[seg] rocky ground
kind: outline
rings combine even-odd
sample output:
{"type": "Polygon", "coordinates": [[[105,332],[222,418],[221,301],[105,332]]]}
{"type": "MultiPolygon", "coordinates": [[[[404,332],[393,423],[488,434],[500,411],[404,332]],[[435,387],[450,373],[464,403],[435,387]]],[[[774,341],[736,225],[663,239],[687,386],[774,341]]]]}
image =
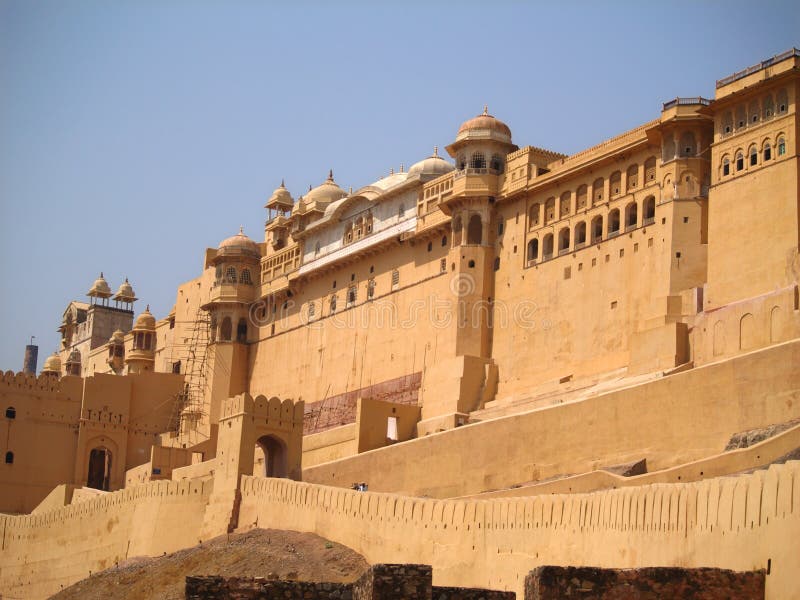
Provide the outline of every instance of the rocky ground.
{"type": "Polygon", "coordinates": [[[292,579],[303,581],[347,583],[355,581],[368,566],[363,557],[346,547],[326,540],[316,535],[289,531],[256,529],[248,532],[215,538],[197,546],[160,557],[150,558],[132,558],[117,566],[80,581],[51,597],[57,600],[143,600],[148,599],[183,600],[185,577],[189,575],[214,575],[292,579]]]}

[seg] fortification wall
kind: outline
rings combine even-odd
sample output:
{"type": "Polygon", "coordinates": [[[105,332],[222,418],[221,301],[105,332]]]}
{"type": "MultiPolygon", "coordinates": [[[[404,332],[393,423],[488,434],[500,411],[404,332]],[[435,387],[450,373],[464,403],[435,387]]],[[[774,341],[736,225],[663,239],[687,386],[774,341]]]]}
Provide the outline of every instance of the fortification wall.
{"type": "Polygon", "coordinates": [[[800,529],[800,463],[792,462],[748,475],[684,484],[663,484],[585,494],[540,496],[532,498],[484,500],[435,500],[333,488],[285,480],[243,477],[239,526],[278,527],[312,532],[351,547],[371,562],[415,562],[433,565],[434,585],[453,585],[510,590],[523,597],[525,575],[534,567],[547,564],[628,568],[652,566],[713,567],[745,571],[767,568],[766,598],[777,599],[800,597],[800,556],[795,549],[800,529]]]}
{"type": "Polygon", "coordinates": [[[303,481],[332,485],[348,485],[354,481],[367,481],[371,490],[440,497],[463,496],[568,474],[589,472],[608,465],[621,464],[646,458],[650,470],[664,469],[721,453],[732,433],[784,422],[800,416],[800,339],[775,346],[596,397],[467,426],[303,470],[303,481]]]}
{"type": "Polygon", "coordinates": [[[110,493],[76,504],[32,515],[13,517],[0,515],[0,594],[27,599],[45,598],[93,572],[103,570],[129,557],[170,552],[196,544],[213,482],[197,481],[157,481],[110,493]]]}

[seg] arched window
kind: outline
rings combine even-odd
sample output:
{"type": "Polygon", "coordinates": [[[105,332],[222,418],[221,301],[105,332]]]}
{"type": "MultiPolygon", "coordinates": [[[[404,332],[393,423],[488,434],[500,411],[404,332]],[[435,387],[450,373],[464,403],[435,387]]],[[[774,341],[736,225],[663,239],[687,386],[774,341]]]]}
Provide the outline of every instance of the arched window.
{"type": "Polygon", "coordinates": [[[638,206],[635,202],[631,202],[626,206],[625,213],[625,221],[626,229],[635,228],[637,224],[638,220],[638,206]]]}
{"type": "Polygon", "coordinates": [[[769,142],[765,142],[763,152],[763,160],[766,161],[771,160],[772,155],[771,157],[772,152],[771,150],[771,146],[769,142]]]}
{"type": "Polygon", "coordinates": [[[492,154],[491,160],[490,167],[499,173],[503,173],[504,169],[504,161],[502,157],[498,154],[492,154]]]}
{"type": "Polygon", "coordinates": [[[14,453],[11,451],[7,451],[5,454],[5,464],[13,464],[14,460],[14,453]]]}
{"type": "Polygon", "coordinates": [[[600,214],[592,219],[591,226],[591,241],[593,244],[598,242],[602,240],[603,234],[603,218],[600,214]]]}
{"type": "Polygon", "coordinates": [[[741,151],[739,151],[736,155],[736,171],[740,171],[744,169],[744,157],[741,151]]]}
{"type": "Polygon", "coordinates": [[[317,241],[315,245],[314,254],[315,252],[315,257],[319,255],[321,247],[319,241],[317,241]]]}
{"type": "Polygon", "coordinates": [[[314,317],[315,315],[315,304],[313,301],[308,303],[308,318],[310,319],[314,317]]]}
{"type": "Polygon", "coordinates": [[[644,164],[645,170],[645,186],[655,181],[656,177],[656,157],[651,157],[646,160],[644,164]]]}
{"type": "Polygon", "coordinates": [[[736,125],[737,129],[743,128],[746,124],[746,119],[745,108],[742,104],[736,108],[736,125]]]}
{"type": "Polygon", "coordinates": [[[592,189],[592,193],[593,203],[599,203],[603,201],[604,191],[604,181],[602,178],[598,178],[593,182],[592,189]]]}
{"type": "Polygon", "coordinates": [[[5,417],[8,419],[15,419],[16,415],[16,411],[15,408],[10,406],[11,407],[7,407],[5,413],[5,417]]]}
{"type": "Polygon", "coordinates": [[[446,235],[441,237],[441,245],[442,247],[446,247],[447,245],[447,237],[446,235]]]}
{"type": "Polygon", "coordinates": [[[559,213],[562,218],[570,214],[571,210],[571,192],[564,192],[560,198],[560,211],[559,213]]]}
{"type": "Polygon", "coordinates": [[[579,222],[575,227],[574,236],[574,240],[575,248],[579,248],[584,246],[586,242],[586,222],[579,222]]]}
{"type": "Polygon", "coordinates": [[[399,208],[398,209],[398,216],[399,218],[403,218],[405,214],[405,208],[404,204],[400,204],[399,208]]]}
{"type": "Polygon", "coordinates": [[[223,320],[220,329],[220,341],[231,341],[232,331],[232,323],[231,318],[226,316],[223,320]]]}
{"type": "Polygon", "coordinates": [[[232,266],[231,266],[227,268],[226,273],[226,282],[229,283],[236,283],[237,281],[237,276],[236,269],[232,266]]]}
{"type": "Polygon", "coordinates": [[[527,247],[527,258],[528,262],[534,261],[538,259],[539,255],[539,240],[535,238],[530,240],[527,247]]]}
{"type": "Polygon", "coordinates": [[[249,269],[246,268],[241,271],[240,278],[240,283],[251,285],[252,283],[251,275],[249,269]]]}
{"type": "Polygon", "coordinates": [[[247,341],[247,323],[245,318],[240,318],[237,325],[236,341],[242,343],[247,341]]]}
{"type": "Polygon", "coordinates": [[[766,119],[771,118],[774,114],[774,104],[773,99],[771,93],[764,98],[763,105],[763,118],[766,119]]]}
{"type": "Polygon", "coordinates": [[[777,109],[776,107],[777,114],[785,114],[788,110],[788,95],[786,90],[782,88],[778,93],[776,97],[777,101],[777,109]]]}
{"type": "Polygon", "coordinates": [[[722,121],[722,130],[724,135],[730,134],[732,132],[733,120],[732,113],[729,111],[724,114],[722,121]]]}
{"type": "Polygon", "coordinates": [[[555,198],[551,197],[546,200],[545,207],[545,224],[552,222],[555,218],[555,198]]]}
{"type": "Polygon", "coordinates": [[[144,336],[144,342],[143,349],[146,350],[150,350],[152,349],[151,344],[152,341],[150,333],[146,333],[144,336]]]}
{"type": "Polygon", "coordinates": [[[375,291],[376,283],[374,279],[370,279],[368,282],[367,287],[367,298],[370,299],[374,297],[375,291]]]}
{"type": "Polygon", "coordinates": [[[356,301],[357,295],[357,290],[356,286],[349,286],[347,294],[347,305],[349,306],[353,305],[356,301]]]}
{"type": "Polygon", "coordinates": [[[654,222],[655,216],[655,198],[652,196],[650,196],[644,200],[643,207],[643,225],[648,225],[654,222]]]}
{"type": "Polygon", "coordinates": [[[546,260],[552,258],[553,252],[553,234],[549,233],[544,237],[543,244],[543,259],[546,260]]]}
{"type": "Polygon", "coordinates": [[[588,187],[584,184],[578,187],[576,194],[576,210],[581,210],[586,208],[588,199],[588,187]]]}
{"type": "Polygon", "coordinates": [[[786,152],[786,147],[785,140],[783,137],[779,137],[777,141],[777,155],[779,156],[783,156],[786,152]]]}
{"type": "Polygon", "coordinates": [[[336,295],[332,295],[330,299],[330,303],[329,304],[330,308],[330,312],[333,313],[336,311],[337,305],[337,297],[336,295]]]}
{"type": "Polygon", "coordinates": [[[626,176],[626,190],[630,191],[636,188],[638,184],[638,179],[639,165],[632,165],[627,169],[626,176]]]}
{"type": "Polygon", "coordinates": [[[212,343],[216,341],[217,333],[217,320],[215,316],[211,318],[210,325],[210,342],[213,342],[212,343]]]}
{"type": "Polygon", "coordinates": [[[221,264],[216,265],[215,274],[215,280],[217,283],[221,283],[223,275],[223,268],[221,264]]]}
{"type": "Polygon", "coordinates": [[[454,219],[452,225],[454,244],[456,247],[462,244],[463,230],[462,219],[460,215],[457,215],[454,219]]]}
{"type": "Polygon", "coordinates": [[[470,168],[481,169],[486,168],[486,160],[485,155],[481,152],[476,152],[472,154],[470,162],[470,168]]]}
{"type": "Polygon", "coordinates": [[[751,123],[757,123],[760,118],[760,109],[758,100],[754,99],[750,104],[748,112],[748,116],[751,123]]]}
{"type": "Polygon", "coordinates": [[[539,203],[535,203],[530,207],[529,214],[529,223],[531,227],[539,226],[540,221],[540,214],[541,206],[539,203]]]}
{"type": "Polygon", "coordinates": [[[754,166],[757,165],[758,159],[758,154],[757,149],[755,145],[752,145],[749,151],[749,162],[750,166],[754,166]]]}
{"type": "Polygon", "coordinates": [[[608,230],[608,237],[615,235],[619,233],[620,225],[620,213],[619,209],[614,209],[609,213],[608,230]]]}
{"type": "Polygon", "coordinates": [[[723,160],[722,167],[722,175],[727,177],[730,173],[730,161],[726,156],[723,160]]]}
{"type": "Polygon", "coordinates": [[[466,167],[467,163],[466,159],[466,155],[462,154],[458,156],[458,166],[459,170],[464,170],[466,167]]]}
{"type": "Polygon", "coordinates": [[[610,195],[613,196],[620,194],[621,190],[621,174],[619,171],[615,171],[610,178],[610,195]]]}
{"type": "Polygon", "coordinates": [[[696,152],[696,145],[695,134],[691,131],[687,131],[682,134],[680,142],[680,152],[681,156],[686,157],[690,157],[695,156],[696,152]]]}
{"type": "Polygon", "coordinates": [[[474,214],[469,219],[467,235],[467,244],[473,244],[478,245],[482,244],[482,221],[480,215],[474,214]]]}
{"type": "Polygon", "coordinates": [[[569,250],[570,242],[570,232],[569,228],[565,227],[559,231],[558,240],[558,244],[559,254],[565,253],[569,250]]]}

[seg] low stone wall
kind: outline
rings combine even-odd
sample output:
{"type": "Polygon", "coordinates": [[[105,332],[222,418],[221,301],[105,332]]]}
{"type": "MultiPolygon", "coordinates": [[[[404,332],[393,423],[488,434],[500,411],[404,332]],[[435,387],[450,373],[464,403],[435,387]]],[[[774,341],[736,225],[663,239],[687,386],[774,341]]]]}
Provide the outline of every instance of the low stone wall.
{"type": "Polygon", "coordinates": [[[219,576],[188,576],[186,580],[186,600],[268,600],[352,600],[352,585],[345,584],[266,580],[262,578],[226,578],[219,576]]]}
{"type": "Polygon", "coordinates": [[[270,580],[262,578],[226,578],[219,576],[190,576],[186,578],[186,600],[396,600],[401,598],[405,600],[514,600],[517,596],[512,592],[498,592],[486,590],[449,587],[432,587],[432,568],[428,565],[406,564],[377,564],[368,569],[355,584],[318,583],[270,580]]]}
{"type": "Polygon", "coordinates": [[[575,597],[590,600],[633,600],[655,598],[669,598],[675,600],[759,600],[765,597],[765,571],[738,572],[721,569],[704,568],[694,569],[672,568],[651,568],[620,570],[585,567],[569,567],[543,566],[535,569],[525,578],[525,600],[558,600],[575,597]]]}

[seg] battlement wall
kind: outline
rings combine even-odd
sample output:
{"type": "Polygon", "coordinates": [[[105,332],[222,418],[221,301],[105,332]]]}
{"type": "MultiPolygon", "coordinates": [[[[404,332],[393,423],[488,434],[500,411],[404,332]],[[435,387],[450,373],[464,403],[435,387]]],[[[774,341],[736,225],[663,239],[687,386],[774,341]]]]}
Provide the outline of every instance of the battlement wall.
{"type": "Polygon", "coordinates": [[[239,526],[278,527],[315,533],[353,548],[371,562],[419,562],[433,565],[434,585],[455,585],[515,591],[522,598],[525,574],[537,566],[548,564],[632,568],[655,566],[715,567],[744,571],[768,568],[766,598],[784,598],[800,596],[800,582],[796,577],[800,564],[795,544],[800,528],[800,462],[794,461],[748,475],[682,484],[661,484],[583,494],[488,500],[437,500],[349,490],[285,480],[243,477],[239,526]]]}
{"type": "Polygon", "coordinates": [[[129,557],[170,552],[196,544],[213,482],[196,480],[192,481],[157,481],[102,495],[95,498],[56,509],[25,516],[0,516],[0,593],[11,597],[44,598],[95,572],[111,567],[129,557]]]}

